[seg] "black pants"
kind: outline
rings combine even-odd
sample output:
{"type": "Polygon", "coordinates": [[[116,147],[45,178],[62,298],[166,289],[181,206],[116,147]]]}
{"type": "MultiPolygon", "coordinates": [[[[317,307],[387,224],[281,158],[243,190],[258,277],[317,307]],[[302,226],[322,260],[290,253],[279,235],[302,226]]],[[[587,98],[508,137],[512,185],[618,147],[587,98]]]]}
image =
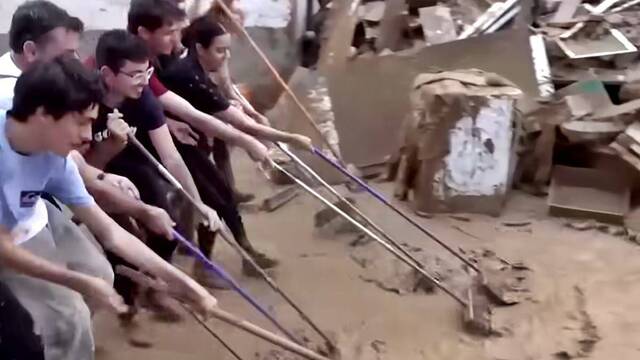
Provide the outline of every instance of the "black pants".
{"type": "MultiPolygon", "coordinates": [[[[132,159],[128,161],[120,159],[109,164],[108,171],[129,178],[140,191],[141,199],[144,203],[164,209],[177,224],[176,230],[188,239],[193,239],[195,226],[195,210],[185,197],[179,192],[166,180],[161,175],[146,159],[132,159]]],[[[143,228],[145,235],[145,241],[148,247],[169,263],[177,246],[177,241],[171,241],[162,236],[158,236],[143,228]]],[[[126,277],[115,274],[114,287],[124,299],[127,305],[132,306],[138,293],[138,286],[126,277]]],[[[119,265],[126,266],[135,269],[132,265],[113,253],[107,252],[107,257],[114,268],[119,265]]],[[[120,225],[129,225],[124,218],[120,220],[120,225]]],[[[139,227],[143,225],[138,222],[139,227]]]]}
{"type": "Polygon", "coordinates": [[[236,191],[235,180],[231,164],[230,153],[228,147],[225,142],[217,139],[214,142],[213,149],[212,149],[215,165],[223,176],[231,190],[234,195],[236,191]]]}
{"type": "MultiPolygon", "coordinates": [[[[178,150],[190,171],[202,199],[205,204],[215,210],[228,226],[238,244],[251,254],[255,251],[248,240],[245,228],[235,200],[231,184],[225,173],[210,160],[211,150],[201,146],[192,146],[183,144],[176,142],[178,150]]],[[[215,235],[201,230],[198,237],[201,251],[208,256],[213,248],[215,235]]],[[[230,164],[226,164],[230,169],[230,164]]]]}
{"type": "Polygon", "coordinates": [[[33,332],[34,326],[31,316],[9,289],[4,284],[0,283],[0,359],[5,360],[44,360],[44,349],[40,337],[33,332]]]}

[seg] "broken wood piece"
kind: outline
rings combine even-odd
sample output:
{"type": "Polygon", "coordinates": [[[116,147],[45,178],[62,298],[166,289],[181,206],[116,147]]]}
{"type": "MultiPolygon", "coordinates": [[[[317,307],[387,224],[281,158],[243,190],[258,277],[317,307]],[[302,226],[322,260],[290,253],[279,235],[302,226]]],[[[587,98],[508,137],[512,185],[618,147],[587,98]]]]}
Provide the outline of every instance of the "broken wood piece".
{"type": "Polygon", "coordinates": [[[264,200],[261,209],[268,212],[272,212],[278,209],[286,204],[292,200],[299,195],[299,193],[296,187],[291,186],[278,192],[270,197],[264,200]]]}

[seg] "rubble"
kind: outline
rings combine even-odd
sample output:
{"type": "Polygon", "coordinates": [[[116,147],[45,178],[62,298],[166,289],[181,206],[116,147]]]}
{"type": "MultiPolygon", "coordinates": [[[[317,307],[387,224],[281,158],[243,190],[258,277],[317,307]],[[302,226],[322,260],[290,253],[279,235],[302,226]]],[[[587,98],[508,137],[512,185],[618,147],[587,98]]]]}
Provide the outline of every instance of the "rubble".
{"type": "MultiPolygon", "coordinates": [[[[568,0],[539,2],[532,10],[528,2],[515,0],[477,2],[465,0],[371,0],[361,2],[346,2],[334,8],[335,27],[323,52],[322,74],[326,74],[328,93],[332,101],[341,152],[346,162],[365,167],[386,162],[389,168],[386,180],[397,180],[394,192],[397,199],[413,201],[413,213],[428,217],[440,212],[482,212],[497,215],[511,186],[539,196],[547,196],[551,215],[574,216],[620,224],[631,208],[632,180],[640,175],[640,59],[637,52],[640,41],[640,1],[629,0],[611,1],[568,0]],[[424,111],[432,112],[433,104],[421,111],[415,100],[419,88],[431,86],[436,80],[424,81],[425,77],[441,76],[468,86],[492,88],[489,81],[483,85],[451,75],[470,71],[475,68],[491,73],[525,94],[515,105],[517,111],[510,119],[514,132],[499,137],[512,139],[506,176],[491,194],[484,193],[483,205],[499,200],[480,210],[474,203],[474,192],[466,193],[451,182],[453,170],[468,165],[475,177],[482,162],[479,155],[466,154],[463,148],[454,148],[458,140],[474,151],[505,152],[505,146],[474,132],[486,133],[489,119],[475,117],[468,129],[452,120],[443,122],[443,131],[461,131],[460,139],[448,138],[438,131],[426,129],[443,113],[425,115],[424,111]],[[619,173],[596,155],[604,149],[630,166],[619,173]],[[558,175],[567,168],[580,169],[566,176],[558,175]]],[[[440,94],[449,107],[468,110],[481,103],[470,99],[455,102],[440,94]]],[[[492,103],[501,95],[493,93],[479,107],[492,103]]],[[[464,185],[467,190],[480,184],[467,179],[464,185]]]]}

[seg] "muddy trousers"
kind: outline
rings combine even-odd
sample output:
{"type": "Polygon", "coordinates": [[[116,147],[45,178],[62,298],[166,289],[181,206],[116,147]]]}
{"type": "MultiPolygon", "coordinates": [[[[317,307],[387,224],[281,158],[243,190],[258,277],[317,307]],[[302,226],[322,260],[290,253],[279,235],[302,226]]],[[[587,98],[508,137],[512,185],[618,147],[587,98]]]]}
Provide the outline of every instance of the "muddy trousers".
{"type": "MultiPolygon", "coordinates": [[[[244,249],[251,254],[255,253],[255,250],[248,240],[245,228],[235,200],[233,191],[225,173],[216,166],[210,159],[210,151],[199,147],[177,143],[177,148],[190,171],[203,202],[208,206],[215,210],[228,226],[238,244],[244,249]]],[[[198,232],[198,237],[200,249],[205,255],[209,256],[213,248],[215,240],[215,233],[212,233],[201,227],[198,232]]],[[[230,164],[224,165],[230,168],[230,164]]]]}
{"type": "MultiPolygon", "coordinates": [[[[0,268],[0,281],[6,285],[29,313],[33,321],[34,332],[42,338],[46,360],[94,360],[94,342],[91,323],[91,313],[88,305],[80,294],[66,287],[18,273],[6,268],[0,268]]],[[[113,283],[113,273],[110,266],[98,245],[89,238],[59,210],[47,203],[48,225],[37,235],[20,245],[24,249],[36,255],[75,271],[101,278],[109,283],[113,283]]]]}

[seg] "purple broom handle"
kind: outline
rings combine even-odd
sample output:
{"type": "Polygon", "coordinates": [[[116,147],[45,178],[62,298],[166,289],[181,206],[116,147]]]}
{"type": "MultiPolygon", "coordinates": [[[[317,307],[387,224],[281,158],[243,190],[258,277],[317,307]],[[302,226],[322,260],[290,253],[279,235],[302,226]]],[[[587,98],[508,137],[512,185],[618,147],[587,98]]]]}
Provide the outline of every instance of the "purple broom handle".
{"type": "Polygon", "coordinates": [[[356,182],[363,188],[373,196],[386,205],[403,218],[417,228],[422,232],[447,250],[476,272],[481,273],[478,267],[449,246],[436,237],[435,235],[412,219],[402,211],[389,202],[385,197],[358,177],[352,174],[342,166],[321,152],[318,148],[314,147],[312,152],[331,165],[347,177],[356,182]]]}
{"type": "Polygon", "coordinates": [[[259,303],[246,291],[220,266],[205,256],[201,251],[175,230],[173,230],[173,236],[179,243],[183,245],[200,261],[204,264],[206,268],[222,278],[229,283],[234,289],[238,293],[256,309],[272,322],[279,330],[293,341],[297,342],[296,338],[288,331],[259,303]]]}

